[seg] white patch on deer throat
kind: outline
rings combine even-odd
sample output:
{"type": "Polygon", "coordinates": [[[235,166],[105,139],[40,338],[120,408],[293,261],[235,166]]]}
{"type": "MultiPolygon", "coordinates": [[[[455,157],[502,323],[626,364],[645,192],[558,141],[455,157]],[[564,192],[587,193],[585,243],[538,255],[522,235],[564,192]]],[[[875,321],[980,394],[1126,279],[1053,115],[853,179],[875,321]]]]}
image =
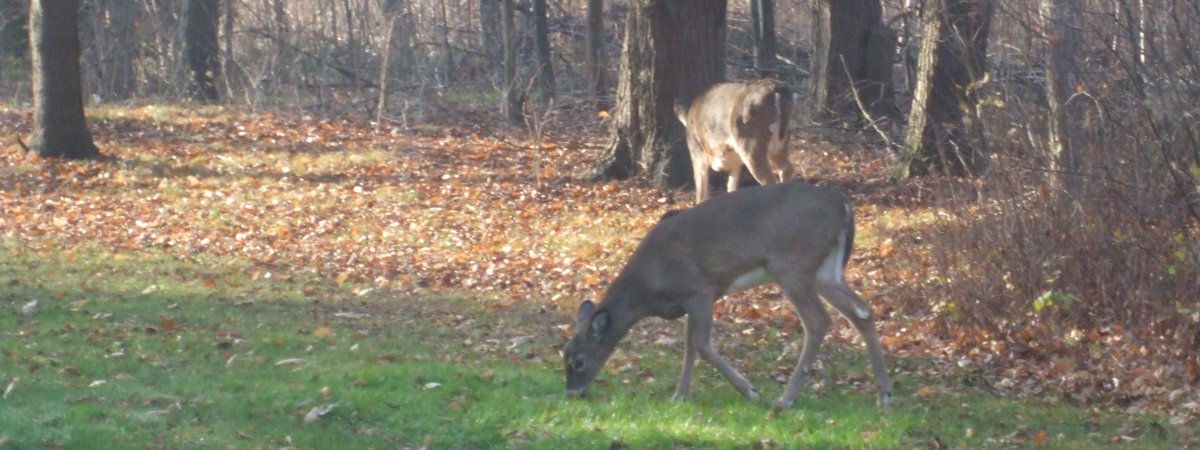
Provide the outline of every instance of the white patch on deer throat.
{"type": "Polygon", "coordinates": [[[726,290],[726,295],[742,291],[773,282],[775,281],[768,273],[764,267],[758,267],[739,276],[734,280],[726,290]]]}

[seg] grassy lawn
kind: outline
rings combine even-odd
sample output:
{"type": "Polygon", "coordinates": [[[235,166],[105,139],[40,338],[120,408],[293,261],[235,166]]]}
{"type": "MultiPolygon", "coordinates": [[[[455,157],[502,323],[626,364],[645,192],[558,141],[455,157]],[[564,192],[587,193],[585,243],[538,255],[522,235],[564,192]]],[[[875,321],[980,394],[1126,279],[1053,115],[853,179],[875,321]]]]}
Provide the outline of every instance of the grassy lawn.
{"type": "MultiPolygon", "coordinates": [[[[566,399],[558,353],[575,303],[520,302],[465,292],[398,292],[294,274],[270,276],[235,259],[212,256],[182,259],[152,250],[118,251],[97,244],[61,249],[5,239],[0,244],[0,385],[8,388],[0,402],[0,448],[158,447],[439,448],[518,447],[542,448],[667,447],[987,447],[1042,444],[1056,448],[1087,448],[1127,441],[1139,447],[1173,447],[1188,442],[1184,432],[1151,417],[1128,417],[1094,409],[1024,403],[989,394],[966,379],[945,379],[930,375],[931,360],[889,360],[898,388],[894,407],[877,410],[863,349],[827,344],[822,366],[794,409],[779,411],[743,399],[711,366],[700,362],[693,399],[673,402],[670,397],[681,357],[681,342],[654,340],[656,336],[679,337],[681,322],[649,321],[634,329],[586,399],[566,399]],[[34,299],[37,311],[22,311],[34,299]]],[[[768,371],[794,363],[795,349],[780,358],[781,350],[798,336],[778,333],[748,339],[724,322],[717,345],[740,362],[768,400],[783,390],[768,371]]]]}

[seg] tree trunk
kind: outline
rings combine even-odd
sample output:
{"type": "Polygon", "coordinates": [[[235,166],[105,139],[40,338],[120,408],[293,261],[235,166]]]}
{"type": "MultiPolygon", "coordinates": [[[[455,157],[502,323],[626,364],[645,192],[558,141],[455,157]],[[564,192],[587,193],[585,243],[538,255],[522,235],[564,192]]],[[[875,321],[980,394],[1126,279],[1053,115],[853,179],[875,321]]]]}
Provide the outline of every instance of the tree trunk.
{"type": "Polygon", "coordinates": [[[775,61],[777,53],[775,26],[775,0],[751,0],[751,34],[753,42],[753,54],[755,67],[761,76],[769,76],[775,73],[775,61]]]}
{"type": "Polygon", "coordinates": [[[395,29],[399,21],[399,0],[387,0],[383,7],[383,15],[385,26],[380,58],[378,84],[378,95],[375,116],[376,121],[381,127],[383,117],[386,112],[387,98],[387,83],[389,67],[391,63],[392,44],[395,33],[395,29]]]}
{"type": "Polygon", "coordinates": [[[552,61],[552,51],[549,39],[549,27],[547,14],[547,0],[533,0],[533,8],[535,28],[535,36],[539,68],[538,73],[538,82],[544,94],[549,98],[554,98],[556,89],[552,61]]]}
{"type": "Polygon", "coordinates": [[[104,57],[104,97],[114,100],[125,100],[134,94],[136,76],[134,62],[141,44],[134,33],[136,22],[142,10],[137,3],[126,0],[109,0],[101,2],[104,13],[100,21],[103,28],[103,39],[109,42],[99,43],[109,51],[104,57]]]}
{"type": "Polygon", "coordinates": [[[504,55],[501,6],[502,0],[480,0],[479,4],[482,46],[487,67],[497,67],[502,64],[504,55]]]}
{"type": "Polygon", "coordinates": [[[1043,0],[1041,5],[1047,41],[1050,50],[1046,66],[1046,84],[1048,105],[1050,112],[1048,120],[1048,137],[1051,183],[1072,192],[1079,189],[1081,183],[1079,148],[1081,144],[1084,111],[1080,103],[1070,101],[1075,89],[1080,84],[1078,58],[1081,51],[1080,23],[1082,11],[1077,0],[1043,0]]]}
{"type": "Polygon", "coordinates": [[[441,31],[441,40],[445,62],[446,78],[446,83],[449,84],[455,81],[454,73],[456,73],[454,59],[454,50],[449,41],[450,28],[448,22],[448,18],[446,4],[446,0],[440,0],[439,4],[440,8],[441,31]]]}
{"type": "Polygon", "coordinates": [[[924,175],[936,170],[960,176],[978,175],[987,168],[988,158],[975,112],[981,82],[986,72],[986,53],[988,34],[993,8],[992,0],[928,0],[922,19],[922,37],[919,51],[916,84],[901,161],[900,176],[924,175]]]}
{"type": "Polygon", "coordinates": [[[881,22],[882,8],[879,0],[818,0],[813,5],[813,34],[814,52],[811,62],[811,75],[809,112],[812,119],[821,122],[859,124],[864,117],[854,98],[855,90],[871,115],[898,115],[890,90],[892,58],[895,47],[895,35],[881,22]]]}
{"type": "Polygon", "coordinates": [[[503,0],[501,5],[503,49],[504,53],[504,75],[502,91],[501,112],[513,124],[523,124],[523,117],[521,109],[522,95],[517,79],[517,54],[516,43],[517,39],[515,27],[515,14],[513,0],[503,0]]]}
{"type": "Polygon", "coordinates": [[[184,0],[180,23],[183,48],[186,90],[189,97],[194,100],[204,102],[213,102],[220,98],[215,82],[220,72],[218,34],[219,0],[184,0]]]}
{"type": "Polygon", "coordinates": [[[692,171],[682,126],[672,112],[674,102],[678,99],[689,101],[707,88],[723,79],[727,0],[635,0],[630,2],[618,81],[617,100],[614,110],[614,128],[611,142],[594,174],[596,179],[625,179],[644,171],[648,172],[657,186],[671,188],[683,186],[692,181],[692,171]]]}
{"type": "Polygon", "coordinates": [[[29,16],[34,114],[33,132],[30,139],[30,147],[38,155],[44,157],[78,159],[99,157],[99,152],[92,140],[84,115],[80,59],[81,47],[78,34],[80,0],[33,0],[30,4],[29,16]]]}
{"type": "Polygon", "coordinates": [[[600,108],[606,108],[603,100],[607,94],[607,81],[605,75],[603,17],[603,0],[588,0],[587,5],[586,44],[586,67],[588,79],[587,84],[587,90],[593,96],[601,100],[600,108]]]}

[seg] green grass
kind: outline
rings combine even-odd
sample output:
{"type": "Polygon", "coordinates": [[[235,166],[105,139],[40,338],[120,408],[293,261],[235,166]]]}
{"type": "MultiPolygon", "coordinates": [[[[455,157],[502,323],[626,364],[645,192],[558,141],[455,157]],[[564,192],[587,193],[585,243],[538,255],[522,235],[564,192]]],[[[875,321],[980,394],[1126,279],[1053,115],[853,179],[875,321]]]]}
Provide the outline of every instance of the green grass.
{"type": "MultiPolygon", "coordinates": [[[[638,338],[638,330],[681,329],[680,324],[649,321],[633,332],[586,399],[566,399],[558,353],[564,338],[559,326],[574,309],[530,301],[516,304],[467,292],[407,292],[336,283],[315,275],[272,273],[232,258],[182,260],[151,251],[117,252],[98,246],[56,250],[49,241],[18,242],[0,239],[0,387],[13,386],[0,403],[0,448],[166,447],[432,448],[785,447],[991,447],[1041,443],[1054,448],[1086,448],[1109,444],[1121,434],[1136,436],[1138,447],[1176,446],[1181,432],[1149,417],[1125,417],[1089,409],[1028,404],[988,394],[961,380],[922,376],[930,361],[893,360],[898,402],[887,410],[876,409],[862,349],[827,344],[824,362],[829,373],[812,377],[821,387],[807,389],[794,409],[779,411],[743,399],[710,366],[700,363],[691,400],[673,402],[670,397],[681,357],[679,349],[638,338]],[[310,410],[335,404],[327,413],[305,421],[310,410]],[[22,306],[35,299],[40,303],[36,313],[22,314],[22,306]]],[[[769,400],[783,388],[768,378],[768,367],[792,363],[794,354],[774,362],[785,342],[776,333],[755,339],[722,330],[720,346],[748,362],[746,371],[769,400]]]]}

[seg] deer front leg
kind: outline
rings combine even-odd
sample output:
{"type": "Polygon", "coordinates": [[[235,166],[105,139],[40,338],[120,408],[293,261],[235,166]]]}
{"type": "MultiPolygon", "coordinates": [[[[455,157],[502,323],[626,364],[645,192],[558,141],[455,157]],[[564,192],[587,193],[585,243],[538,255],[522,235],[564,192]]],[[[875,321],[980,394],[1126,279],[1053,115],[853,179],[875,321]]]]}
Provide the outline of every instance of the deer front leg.
{"type": "Polygon", "coordinates": [[[699,204],[709,197],[709,192],[710,188],[709,183],[709,167],[703,163],[702,159],[693,154],[693,168],[694,180],[696,191],[696,204],[699,204]]]}
{"type": "Polygon", "coordinates": [[[685,355],[683,367],[674,396],[677,400],[689,397],[696,357],[696,348],[693,344],[690,338],[692,325],[691,326],[690,318],[686,325],[688,338],[685,339],[685,355]]]}
{"type": "Polygon", "coordinates": [[[741,151],[739,153],[746,166],[749,170],[751,174],[760,184],[764,186],[780,182],[772,172],[767,151],[767,143],[751,139],[745,139],[739,143],[741,151]]]}
{"type": "MultiPolygon", "coordinates": [[[[713,320],[712,302],[705,302],[703,306],[696,307],[688,313],[688,322],[687,331],[689,344],[704,359],[715,366],[734,386],[739,392],[750,400],[757,401],[760,397],[749,381],[716,352],[711,343],[711,331],[713,320]]],[[[691,371],[685,360],[685,373],[690,384],[691,371]]],[[[681,376],[681,387],[684,380],[681,376]]]]}
{"type": "Polygon", "coordinates": [[[733,192],[737,190],[740,184],[740,180],[742,173],[742,165],[739,164],[735,167],[730,168],[728,174],[727,181],[726,192],[733,192]]]}

